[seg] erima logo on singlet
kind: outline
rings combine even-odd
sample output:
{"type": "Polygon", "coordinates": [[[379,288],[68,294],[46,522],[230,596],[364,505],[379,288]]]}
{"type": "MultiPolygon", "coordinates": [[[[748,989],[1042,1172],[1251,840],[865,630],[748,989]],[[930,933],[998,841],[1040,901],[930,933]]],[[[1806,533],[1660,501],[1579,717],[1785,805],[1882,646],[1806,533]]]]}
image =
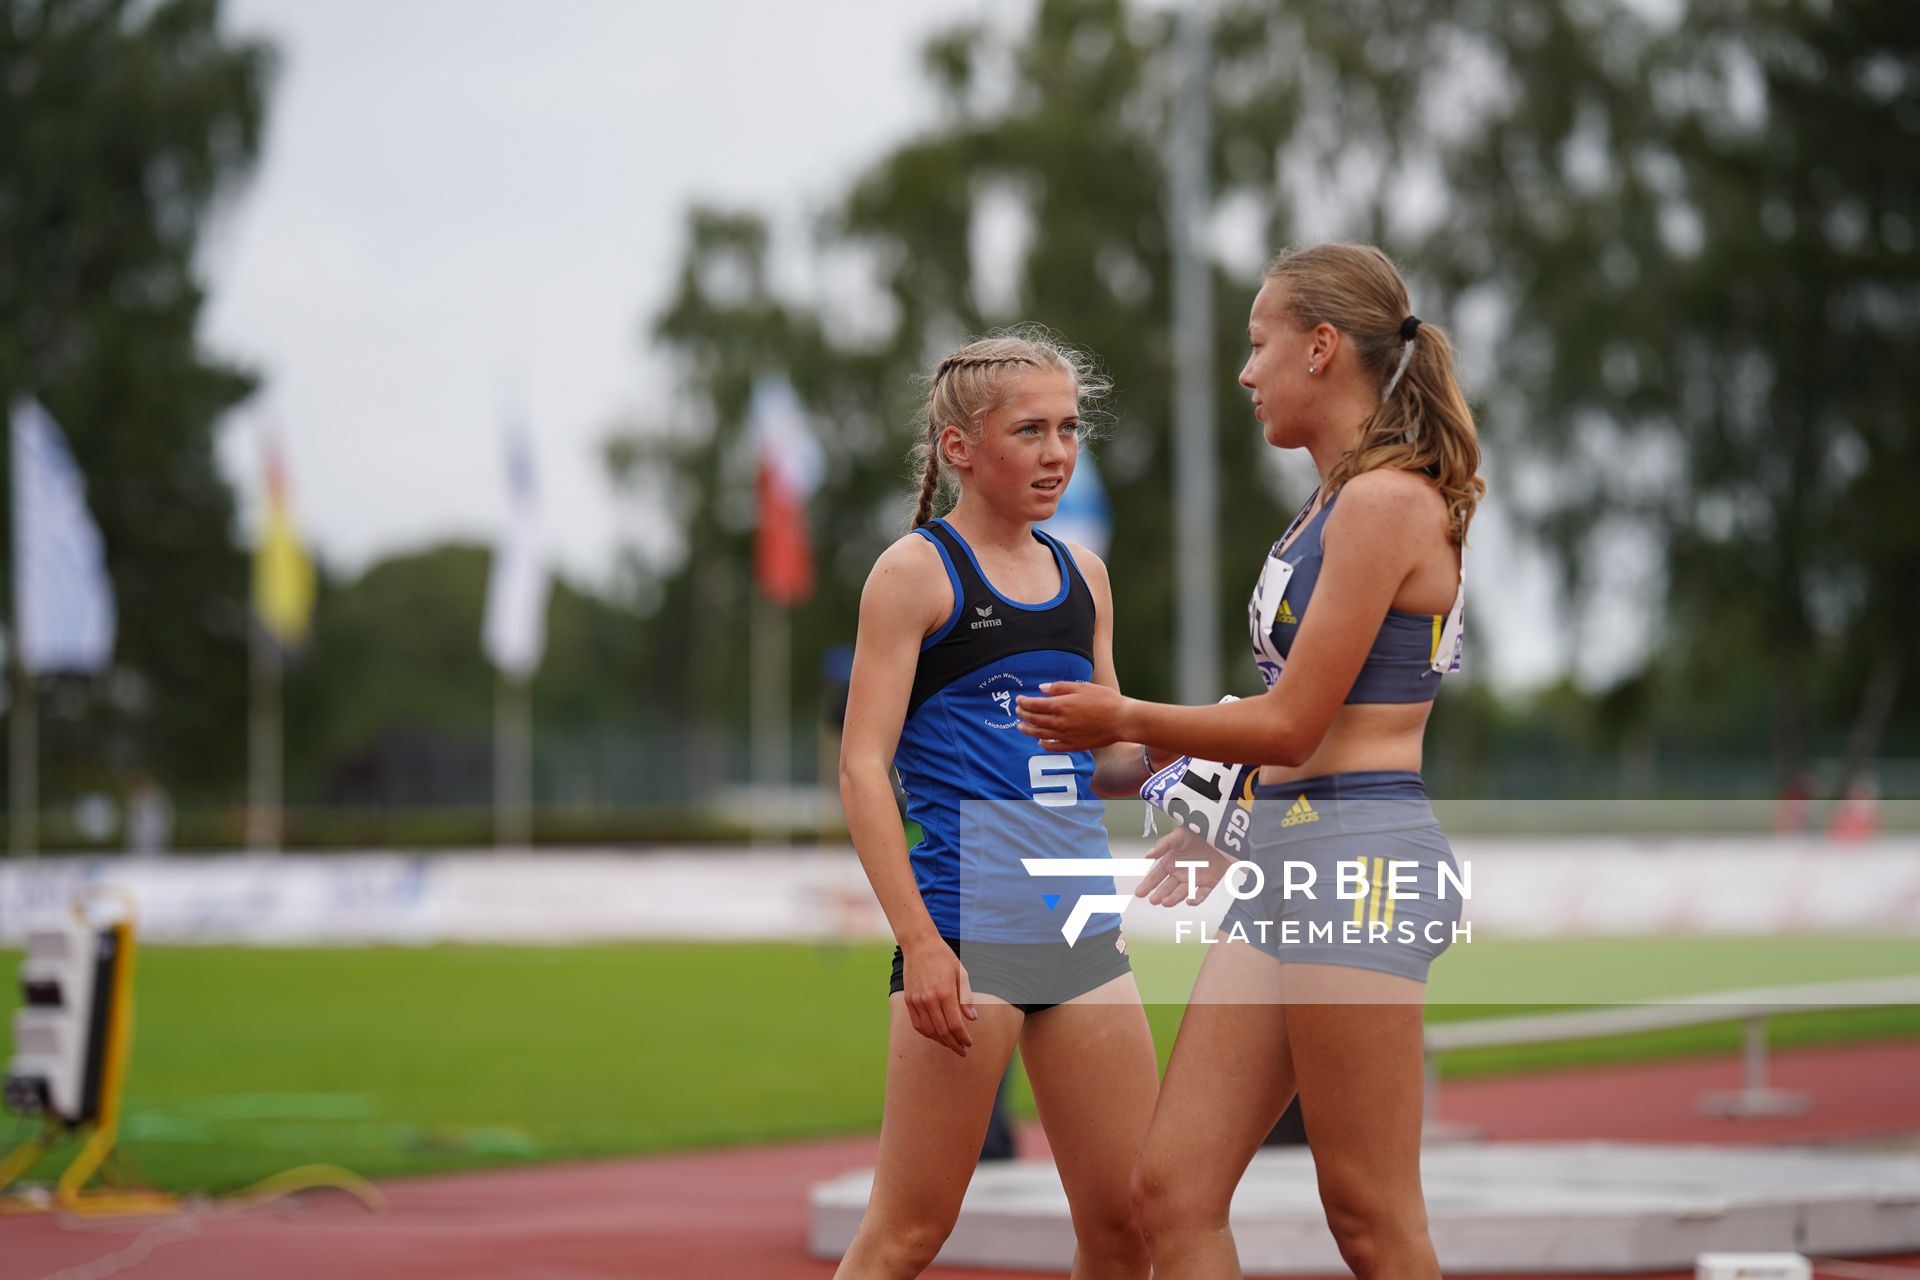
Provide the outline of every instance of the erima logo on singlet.
{"type": "Polygon", "coordinates": [[[992,617],[994,606],[989,605],[985,607],[976,607],[975,611],[979,618],[970,624],[972,630],[1002,626],[1002,620],[992,617]]]}
{"type": "Polygon", "coordinates": [[[1287,601],[1283,599],[1280,603],[1275,618],[1276,624],[1296,625],[1298,620],[1287,601]]]}
{"type": "Polygon", "coordinates": [[[1320,821],[1320,815],[1310,805],[1305,796],[1301,794],[1282,819],[1282,828],[1320,821]]]}

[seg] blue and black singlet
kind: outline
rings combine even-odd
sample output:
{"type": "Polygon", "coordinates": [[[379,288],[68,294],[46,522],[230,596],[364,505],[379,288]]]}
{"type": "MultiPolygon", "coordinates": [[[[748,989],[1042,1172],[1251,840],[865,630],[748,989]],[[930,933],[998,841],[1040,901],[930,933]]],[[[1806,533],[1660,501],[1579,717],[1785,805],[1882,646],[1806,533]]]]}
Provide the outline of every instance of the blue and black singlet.
{"type": "MultiPolygon", "coordinates": [[[[992,588],[965,540],[942,519],[914,530],[940,551],[955,601],[946,623],[923,643],[894,765],[907,799],[907,817],[921,826],[922,838],[909,853],[917,885],[938,932],[951,939],[999,942],[1059,942],[1063,906],[1082,894],[1115,892],[1111,877],[1039,878],[1026,874],[1021,858],[1108,858],[1102,803],[1092,791],[1092,752],[1051,752],[1020,730],[1014,699],[1054,680],[1089,681],[1093,674],[1095,600],[1065,545],[1037,529],[1032,535],[1052,552],[1061,581],[1054,598],[1034,604],[1010,600],[992,588]]],[[[1101,916],[1088,925],[1087,936],[1104,935],[1119,926],[1117,917],[1101,916]]]]}

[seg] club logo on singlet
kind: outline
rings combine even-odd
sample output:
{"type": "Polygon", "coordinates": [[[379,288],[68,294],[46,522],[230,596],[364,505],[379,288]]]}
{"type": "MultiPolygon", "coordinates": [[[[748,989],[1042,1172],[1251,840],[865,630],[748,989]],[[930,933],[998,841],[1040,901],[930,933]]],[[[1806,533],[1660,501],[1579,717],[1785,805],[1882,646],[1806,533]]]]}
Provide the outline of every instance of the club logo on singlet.
{"type": "Polygon", "coordinates": [[[990,700],[999,715],[989,714],[983,721],[986,727],[997,729],[1015,729],[1020,724],[1012,702],[1018,690],[1024,688],[1024,683],[1017,675],[1001,671],[980,682],[978,688],[988,693],[990,700]]]}
{"type": "Polygon", "coordinates": [[[1002,619],[992,617],[994,606],[990,605],[983,607],[976,607],[975,611],[979,619],[974,621],[970,624],[972,630],[1002,626],[1002,619]]]}

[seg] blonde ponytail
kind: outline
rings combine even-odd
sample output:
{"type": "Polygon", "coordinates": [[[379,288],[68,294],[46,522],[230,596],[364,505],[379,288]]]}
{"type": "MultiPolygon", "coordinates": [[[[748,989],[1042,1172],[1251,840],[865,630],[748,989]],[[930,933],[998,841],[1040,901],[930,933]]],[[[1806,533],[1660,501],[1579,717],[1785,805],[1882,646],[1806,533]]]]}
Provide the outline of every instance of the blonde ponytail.
{"type": "Polygon", "coordinates": [[[1292,319],[1303,329],[1329,323],[1357,348],[1361,365],[1382,387],[1380,405],[1362,425],[1356,445],[1331,471],[1325,484],[1330,494],[1359,474],[1386,466],[1430,476],[1448,505],[1450,539],[1463,546],[1469,525],[1487,486],[1479,475],[1480,451],[1472,413],[1457,383],[1450,341],[1442,329],[1412,316],[1401,274],[1381,250],[1366,245],[1328,244],[1283,253],[1268,266],[1264,278],[1286,280],[1292,319]]]}

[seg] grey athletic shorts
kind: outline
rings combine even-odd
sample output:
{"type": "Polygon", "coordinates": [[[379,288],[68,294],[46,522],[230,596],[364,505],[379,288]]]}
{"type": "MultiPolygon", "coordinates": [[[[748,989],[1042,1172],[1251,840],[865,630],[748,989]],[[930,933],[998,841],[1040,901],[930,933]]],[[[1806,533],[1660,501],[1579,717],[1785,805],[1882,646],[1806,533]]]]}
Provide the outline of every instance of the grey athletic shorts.
{"type": "MultiPolygon", "coordinates": [[[[1432,812],[1420,776],[1409,771],[1349,772],[1257,788],[1247,859],[1261,870],[1259,894],[1233,903],[1219,927],[1222,940],[1248,942],[1282,962],[1331,964],[1375,970],[1424,981],[1432,961],[1450,945],[1464,905],[1461,870],[1432,812]]],[[[1250,873],[1243,872],[1242,892],[1251,886],[1250,873]]]]}

